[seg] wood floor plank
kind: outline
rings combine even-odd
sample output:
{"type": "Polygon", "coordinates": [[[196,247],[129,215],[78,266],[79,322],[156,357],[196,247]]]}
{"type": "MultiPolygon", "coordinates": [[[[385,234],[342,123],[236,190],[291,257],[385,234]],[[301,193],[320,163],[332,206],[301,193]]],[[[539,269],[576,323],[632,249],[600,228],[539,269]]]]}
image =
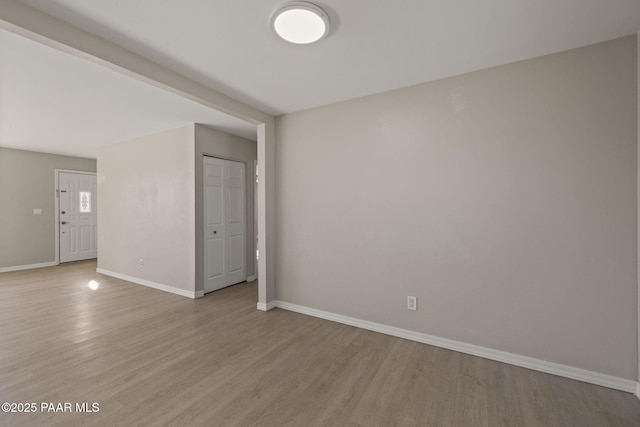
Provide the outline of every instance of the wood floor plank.
{"type": "Polygon", "coordinates": [[[454,406],[457,389],[457,380],[460,362],[462,354],[430,346],[423,346],[418,343],[412,343],[414,364],[406,368],[415,378],[415,384],[407,403],[405,416],[400,425],[412,426],[447,427],[454,426],[454,406]]]}
{"type": "Polygon", "coordinates": [[[489,367],[492,379],[488,387],[487,401],[488,407],[489,425],[497,427],[517,427],[523,418],[513,377],[514,367],[505,365],[498,362],[492,362],[489,367]]]}
{"type": "Polygon", "coordinates": [[[336,426],[353,427],[386,426],[452,426],[640,426],[640,401],[633,395],[294,313],[279,309],[265,313],[256,310],[257,283],[246,283],[220,290],[195,301],[95,273],[96,262],[80,262],[53,267],[0,274],[0,402],[99,403],[99,412],[85,413],[70,412],[0,413],[0,426],[336,426]],[[97,291],[87,287],[90,280],[100,282],[97,291]]]}

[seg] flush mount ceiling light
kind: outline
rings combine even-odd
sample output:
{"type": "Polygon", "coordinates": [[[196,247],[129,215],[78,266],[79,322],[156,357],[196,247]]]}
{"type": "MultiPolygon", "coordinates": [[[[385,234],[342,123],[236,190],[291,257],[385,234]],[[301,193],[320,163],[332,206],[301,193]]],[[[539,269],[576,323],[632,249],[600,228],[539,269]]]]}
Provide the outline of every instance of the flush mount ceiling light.
{"type": "Polygon", "coordinates": [[[271,27],[275,34],[284,40],[296,44],[309,44],[320,40],[326,37],[329,32],[329,17],[322,9],[314,4],[307,2],[289,2],[284,5],[273,14],[271,18],[271,27]]]}

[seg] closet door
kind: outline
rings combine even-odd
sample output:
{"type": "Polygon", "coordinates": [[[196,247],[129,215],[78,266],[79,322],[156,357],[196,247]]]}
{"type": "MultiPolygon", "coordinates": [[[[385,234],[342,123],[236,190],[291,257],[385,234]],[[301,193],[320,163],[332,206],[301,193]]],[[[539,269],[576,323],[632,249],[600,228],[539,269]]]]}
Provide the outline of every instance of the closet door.
{"type": "Polygon", "coordinates": [[[204,291],[209,292],[246,280],[246,215],[245,164],[206,156],[203,159],[204,219],[204,291]]]}

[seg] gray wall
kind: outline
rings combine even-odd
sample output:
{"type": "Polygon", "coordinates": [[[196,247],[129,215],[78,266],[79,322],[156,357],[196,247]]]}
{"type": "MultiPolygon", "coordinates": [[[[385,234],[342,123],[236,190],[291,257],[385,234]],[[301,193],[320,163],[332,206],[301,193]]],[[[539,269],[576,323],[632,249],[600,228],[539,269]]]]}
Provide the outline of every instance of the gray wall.
{"type": "Polygon", "coordinates": [[[123,275],[193,292],[195,287],[194,162],[194,125],[187,126],[99,148],[98,153],[98,268],[123,275]],[[144,259],[144,268],[139,266],[140,258],[144,259]]]}
{"type": "Polygon", "coordinates": [[[202,125],[195,124],[195,189],[196,195],[195,199],[196,275],[196,291],[203,290],[203,247],[204,243],[203,230],[203,155],[207,155],[245,163],[246,203],[247,267],[247,276],[255,275],[255,255],[254,214],[254,163],[257,158],[257,146],[256,142],[215,130],[202,125]]]}
{"type": "Polygon", "coordinates": [[[0,268],[19,266],[51,262],[55,262],[55,174],[54,169],[63,169],[96,172],[96,160],[3,148],[0,148],[0,193],[2,197],[0,217],[0,268]],[[42,215],[33,215],[33,208],[42,208],[42,215]]]}
{"type": "Polygon", "coordinates": [[[636,36],[283,116],[277,120],[277,299],[349,316],[629,379],[637,379],[637,153],[636,36]],[[418,296],[418,311],[406,311],[406,295],[418,296]]]}

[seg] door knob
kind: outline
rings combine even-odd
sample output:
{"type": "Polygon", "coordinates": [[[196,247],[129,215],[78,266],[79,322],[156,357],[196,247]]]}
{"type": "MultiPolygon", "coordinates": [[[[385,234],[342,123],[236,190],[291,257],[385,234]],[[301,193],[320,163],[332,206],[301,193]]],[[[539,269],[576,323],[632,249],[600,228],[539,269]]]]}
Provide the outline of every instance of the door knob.
{"type": "Polygon", "coordinates": [[[63,211],[62,210],[61,214],[65,214],[67,212],[63,211]]]}

